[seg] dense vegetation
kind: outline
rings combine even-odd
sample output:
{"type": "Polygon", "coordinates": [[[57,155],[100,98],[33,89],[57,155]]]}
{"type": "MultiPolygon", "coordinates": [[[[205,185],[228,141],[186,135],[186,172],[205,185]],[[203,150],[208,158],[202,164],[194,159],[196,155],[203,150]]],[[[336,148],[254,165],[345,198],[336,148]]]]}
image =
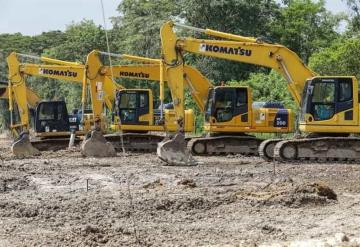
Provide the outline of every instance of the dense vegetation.
{"type": "MultiPolygon", "coordinates": [[[[339,74],[347,74],[360,76],[360,39],[358,35],[360,31],[360,0],[347,0],[348,12],[336,15],[326,10],[324,0],[284,0],[280,1],[270,0],[122,0],[118,7],[118,16],[112,17],[113,27],[109,32],[111,51],[118,53],[126,53],[154,57],[160,57],[160,50],[159,29],[162,23],[167,20],[179,20],[189,25],[200,27],[206,27],[226,32],[256,37],[262,36],[271,41],[285,45],[294,51],[317,72],[324,75],[339,74]]],[[[50,31],[34,36],[25,36],[19,33],[11,34],[0,34],[0,81],[7,81],[6,56],[12,51],[36,55],[46,55],[54,58],[72,61],[85,62],[86,56],[93,49],[106,50],[105,33],[104,29],[89,20],[84,20],[79,23],[70,23],[64,32],[60,31],[50,31]]],[[[196,67],[216,85],[222,81],[226,83],[250,85],[254,90],[254,100],[276,100],[285,102],[288,107],[294,108],[293,101],[286,89],[286,84],[277,73],[261,67],[187,54],[185,58],[187,63],[196,67]]],[[[80,86],[41,78],[29,78],[29,83],[44,99],[65,98],[70,108],[79,107],[81,90],[80,86]]],[[[144,82],[125,81],[126,87],[147,86],[144,82]]],[[[6,102],[1,102],[1,116],[7,116],[6,109],[6,102]]],[[[187,93],[187,107],[196,107],[187,93]]],[[[203,38],[202,34],[182,32],[182,34],[203,38]]],[[[148,84],[148,86],[158,90],[157,84],[148,84]]]]}

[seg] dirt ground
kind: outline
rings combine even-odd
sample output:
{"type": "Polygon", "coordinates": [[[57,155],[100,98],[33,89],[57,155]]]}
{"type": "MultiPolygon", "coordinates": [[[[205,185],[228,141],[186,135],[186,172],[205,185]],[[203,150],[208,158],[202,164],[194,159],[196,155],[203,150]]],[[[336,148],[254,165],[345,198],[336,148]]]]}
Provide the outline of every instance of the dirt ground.
{"type": "Polygon", "coordinates": [[[2,139],[0,151],[1,158],[0,169],[0,246],[360,246],[360,164],[277,164],[264,162],[257,158],[235,156],[219,157],[196,157],[204,163],[196,167],[174,167],[164,166],[154,154],[118,154],[118,157],[101,159],[83,158],[77,150],[43,153],[40,157],[28,159],[17,159],[11,156],[6,142],[2,139]]]}

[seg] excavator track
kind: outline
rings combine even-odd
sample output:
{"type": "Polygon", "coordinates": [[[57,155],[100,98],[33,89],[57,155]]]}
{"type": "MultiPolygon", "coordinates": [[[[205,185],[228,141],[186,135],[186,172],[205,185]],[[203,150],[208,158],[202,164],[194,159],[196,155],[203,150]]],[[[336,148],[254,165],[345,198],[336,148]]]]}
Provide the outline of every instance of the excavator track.
{"type": "MultiPolygon", "coordinates": [[[[165,136],[143,133],[124,133],[122,134],[123,144],[126,151],[141,152],[156,152],[157,148],[157,144],[162,141],[165,137],[165,136]]],[[[108,142],[112,143],[116,151],[121,152],[122,150],[121,136],[118,134],[105,134],[107,135],[103,135],[108,142]]]]}
{"type": "MultiPolygon", "coordinates": [[[[54,138],[52,139],[45,139],[31,140],[31,145],[40,151],[57,151],[65,149],[67,149],[69,145],[69,142],[70,138],[54,138]]],[[[75,146],[79,144],[81,140],[79,138],[75,138],[74,142],[75,146]]]]}
{"type": "MultiPolygon", "coordinates": [[[[124,133],[123,135],[124,147],[126,151],[145,152],[156,152],[157,144],[163,140],[166,136],[152,135],[154,134],[130,133],[124,133]]],[[[39,139],[31,140],[31,145],[40,151],[57,151],[67,149],[69,144],[69,138],[53,138],[51,139],[39,139]]],[[[122,150],[121,137],[117,134],[108,134],[104,136],[107,141],[111,142],[114,146],[116,151],[121,152],[122,150]]],[[[81,141],[79,138],[75,138],[74,145],[79,145],[81,141]]]]}
{"type": "Polygon", "coordinates": [[[259,145],[264,141],[261,139],[259,139],[253,136],[248,136],[225,136],[207,137],[193,138],[188,142],[187,146],[193,155],[224,155],[231,154],[254,155],[258,155],[259,145]]]}
{"type": "MultiPolygon", "coordinates": [[[[141,152],[156,152],[157,144],[163,140],[165,136],[154,135],[152,134],[130,133],[124,133],[123,135],[124,147],[126,151],[141,152]]],[[[69,144],[69,138],[53,138],[51,139],[39,139],[31,140],[31,145],[40,151],[57,151],[67,149],[69,144]]],[[[104,136],[107,141],[113,144],[117,153],[122,151],[121,137],[117,134],[108,134],[104,136]]],[[[79,138],[75,138],[74,145],[79,145],[81,141],[79,138]]]]}
{"type": "Polygon", "coordinates": [[[321,163],[330,161],[335,162],[360,162],[360,138],[354,137],[320,137],[318,138],[310,138],[286,140],[277,143],[274,149],[274,159],[281,162],[304,161],[318,162],[321,163]]]}
{"type": "Polygon", "coordinates": [[[274,149],[277,143],[283,140],[284,139],[269,139],[264,141],[260,144],[259,149],[260,150],[258,150],[260,158],[261,158],[266,161],[272,161],[274,158],[274,149]]]}

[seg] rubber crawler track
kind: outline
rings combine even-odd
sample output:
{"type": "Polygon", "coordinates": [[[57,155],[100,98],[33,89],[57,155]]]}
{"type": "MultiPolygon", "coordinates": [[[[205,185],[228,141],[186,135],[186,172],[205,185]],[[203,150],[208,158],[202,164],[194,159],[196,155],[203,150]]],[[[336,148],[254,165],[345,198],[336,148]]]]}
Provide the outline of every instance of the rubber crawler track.
{"type": "Polygon", "coordinates": [[[187,146],[193,155],[219,155],[238,154],[255,156],[259,154],[258,153],[259,146],[263,140],[252,136],[220,136],[216,137],[209,137],[193,138],[188,142],[187,146]],[[195,147],[199,144],[200,149],[195,147]]]}
{"type": "Polygon", "coordinates": [[[306,162],[306,161],[322,163],[331,161],[332,162],[342,162],[349,163],[360,162],[360,138],[354,137],[321,137],[319,138],[311,138],[284,140],[277,143],[274,149],[274,160],[282,162],[294,162],[299,161],[306,162]]]}

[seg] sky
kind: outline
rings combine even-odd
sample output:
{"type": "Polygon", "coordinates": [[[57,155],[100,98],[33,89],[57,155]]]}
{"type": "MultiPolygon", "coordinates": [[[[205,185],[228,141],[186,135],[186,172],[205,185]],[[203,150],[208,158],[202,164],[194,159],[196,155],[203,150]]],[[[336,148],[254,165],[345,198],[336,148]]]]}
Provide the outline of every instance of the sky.
{"type": "MultiPolygon", "coordinates": [[[[14,33],[19,32],[28,35],[35,35],[52,30],[65,30],[67,25],[73,21],[78,22],[84,19],[92,19],[96,24],[104,26],[100,0],[0,0],[0,33],[14,33]]],[[[116,9],[121,0],[103,0],[103,1],[107,23],[107,28],[111,27],[110,17],[119,15],[116,9]]]]}
{"type": "MultiPolygon", "coordinates": [[[[103,21],[100,0],[0,0],[0,33],[14,33],[19,32],[26,35],[35,35],[52,30],[65,30],[66,26],[73,21],[78,22],[84,19],[92,19],[96,24],[104,26],[103,21]]],[[[106,24],[107,28],[111,28],[110,17],[119,15],[116,9],[121,0],[103,0],[104,8],[105,8],[106,24]]],[[[337,12],[346,11],[345,3],[341,0],[327,0],[327,8],[331,11],[337,13],[337,12]]]]}

